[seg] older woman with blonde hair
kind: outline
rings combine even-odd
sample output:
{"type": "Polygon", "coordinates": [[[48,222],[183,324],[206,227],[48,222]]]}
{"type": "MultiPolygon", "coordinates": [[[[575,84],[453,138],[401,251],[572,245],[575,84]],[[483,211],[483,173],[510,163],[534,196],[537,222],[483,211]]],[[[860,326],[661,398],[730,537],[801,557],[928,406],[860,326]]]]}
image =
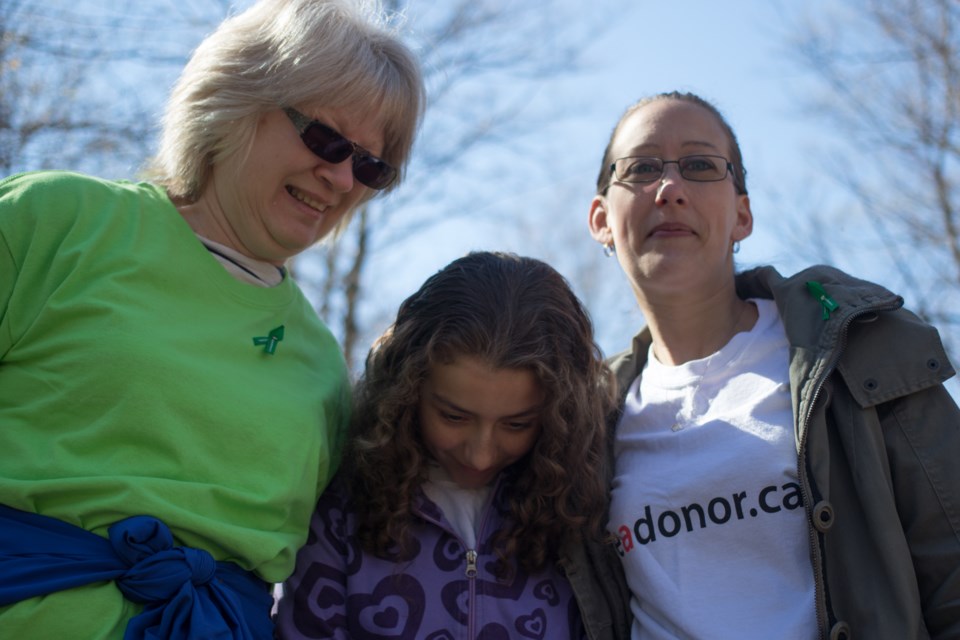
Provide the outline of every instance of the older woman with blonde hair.
{"type": "Polygon", "coordinates": [[[263,0],[227,20],[199,46],[174,89],[164,118],[159,152],[148,168],[146,182],[111,181],[60,171],[21,173],[0,182],[0,441],[4,456],[0,479],[0,622],[4,637],[139,638],[271,638],[271,584],[285,580],[306,537],[311,511],[337,464],[350,404],[349,380],[339,346],[287,272],[287,260],[342,229],[360,204],[399,185],[423,111],[424,88],[417,60],[376,5],[340,0],[263,0]]]}

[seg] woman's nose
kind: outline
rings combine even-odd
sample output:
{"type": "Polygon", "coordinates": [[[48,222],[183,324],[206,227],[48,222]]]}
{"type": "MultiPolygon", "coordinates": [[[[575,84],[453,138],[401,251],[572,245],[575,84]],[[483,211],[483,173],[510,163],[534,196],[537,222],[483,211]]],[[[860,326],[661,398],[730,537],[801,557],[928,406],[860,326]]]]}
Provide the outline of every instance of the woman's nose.
{"type": "Polygon", "coordinates": [[[486,470],[494,464],[495,454],[495,449],[491,434],[482,432],[474,435],[468,443],[466,460],[475,470],[482,471],[486,470]]]}
{"type": "Polygon", "coordinates": [[[685,203],[685,189],[684,180],[680,174],[679,167],[673,164],[666,164],[663,168],[661,176],[657,186],[656,197],[656,204],[661,206],[669,204],[681,204],[685,203]]]}
{"type": "Polygon", "coordinates": [[[322,179],[326,180],[336,192],[343,193],[349,192],[354,187],[353,160],[352,156],[339,163],[332,163],[322,160],[316,165],[315,174],[322,179]]]}

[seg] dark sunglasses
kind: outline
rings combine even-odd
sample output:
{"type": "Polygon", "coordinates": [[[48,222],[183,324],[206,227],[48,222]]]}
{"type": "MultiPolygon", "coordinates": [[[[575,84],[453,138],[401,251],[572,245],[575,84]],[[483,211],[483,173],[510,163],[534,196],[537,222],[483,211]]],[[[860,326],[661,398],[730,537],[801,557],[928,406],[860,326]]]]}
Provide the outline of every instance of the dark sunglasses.
{"type": "Polygon", "coordinates": [[[295,126],[303,142],[308,149],[326,162],[338,164],[352,156],[353,174],[356,180],[371,189],[379,190],[389,187],[397,178],[397,170],[382,159],[376,157],[355,143],[342,136],[339,132],[316,120],[312,120],[305,115],[290,107],[284,107],[283,111],[295,126]]]}

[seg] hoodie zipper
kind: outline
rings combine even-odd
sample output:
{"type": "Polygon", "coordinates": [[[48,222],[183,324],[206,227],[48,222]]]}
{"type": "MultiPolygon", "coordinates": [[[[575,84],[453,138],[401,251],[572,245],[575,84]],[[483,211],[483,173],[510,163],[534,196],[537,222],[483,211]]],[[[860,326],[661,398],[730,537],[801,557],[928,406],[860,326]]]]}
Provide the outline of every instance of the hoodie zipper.
{"type": "Polygon", "coordinates": [[[472,579],[477,576],[477,550],[469,549],[466,553],[466,565],[465,574],[467,578],[472,579]]]}
{"type": "Polygon", "coordinates": [[[476,588],[477,564],[477,551],[473,549],[468,549],[465,554],[466,562],[465,574],[468,580],[468,596],[469,600],[468,615],[468,638],[472,638],[476,637],[475,630],[476,606],[475,608],[476,588]]]}
{"type": "MultiPolygon", "coordinates": [[[[451,528],[444,525],[444,523],[428,516],[414,505],[414,512],[425,521],[433,524],[458,541],[466,551],[464,555],[465,565],[464,573],[468,583],[468,596],[469,600],[468,613],[468,638],[475,638],[476,614],[476,579],[478,575],[478,549],[469,549],[462,538],[451,528]]],[[[499,477],[491,490],[482,512],[477,534],[478,545],[483,538],[489,514],[492,510],[492,503],[500,484],[499,477]]]]}
{"type": "MultiPolygon", "coordinates": [[[[469,591],[468,634],[468,638],[476,638],[476,580],[478,573],[478,553],[476,549],[467,549],[465,556],[466,562],[465,575],[468,579],[469,591]]],[[[487,520],[492,507],[493,501],[500,484],[498,479],[491,491],[481,515],[480,522],[477,528],[477,540],[478,546],[484,538],[487,520]]]]}

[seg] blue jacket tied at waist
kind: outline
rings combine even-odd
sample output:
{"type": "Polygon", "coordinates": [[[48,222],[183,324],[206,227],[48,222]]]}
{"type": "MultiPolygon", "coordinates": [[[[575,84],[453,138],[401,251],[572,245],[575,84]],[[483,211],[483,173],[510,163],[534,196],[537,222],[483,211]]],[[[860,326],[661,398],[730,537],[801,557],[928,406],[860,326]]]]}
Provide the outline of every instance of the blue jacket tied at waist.
{"type": "Polygon", "coordinates": [[[207,551],[186,547],[173,547],[173,535],[163,522],[151,516],[134,516],[111,525],[107,539],[57,519],[0,505],[0,606],[96,582],[113,580],[127,599],[144,605],[143,612],[131,619],[125,631],[125,640],[154,639],[194,640],[199,639],[261,640],[272,637],[273,624],[270,618],[272,599],[267,583],[231,563],[216,562],[207,551]]]}

